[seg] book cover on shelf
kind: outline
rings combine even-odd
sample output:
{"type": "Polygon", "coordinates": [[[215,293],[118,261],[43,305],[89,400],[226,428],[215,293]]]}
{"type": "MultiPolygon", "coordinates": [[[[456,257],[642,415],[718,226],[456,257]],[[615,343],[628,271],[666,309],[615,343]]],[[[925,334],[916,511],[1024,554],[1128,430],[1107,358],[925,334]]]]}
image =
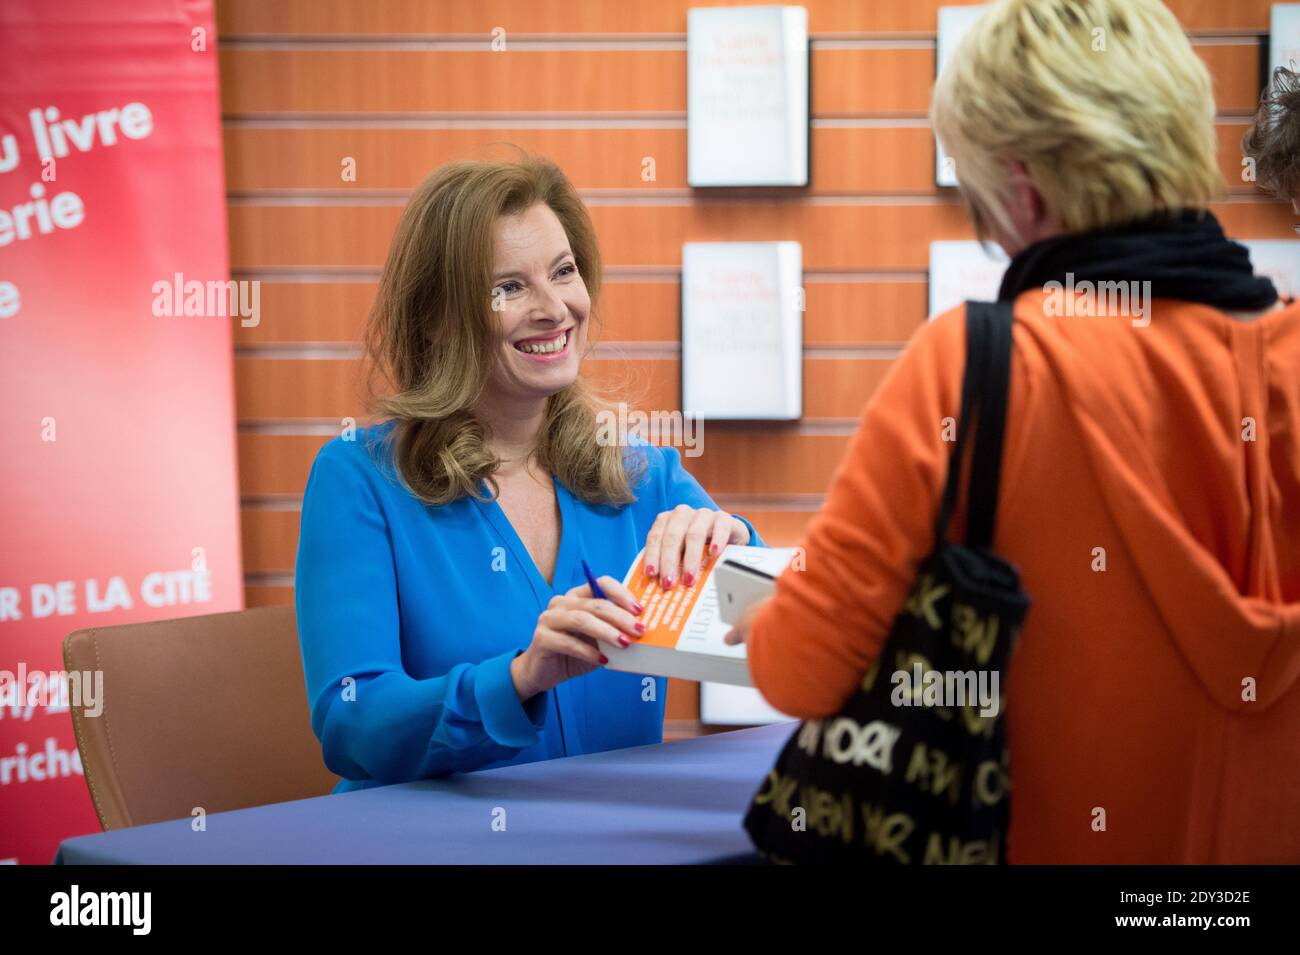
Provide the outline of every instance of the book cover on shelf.
{"type": "Polygon", "coordinates": [[[694,7],[687,12],[687,177],[690,187],[803,187],[809,184],[810,107],[808,13],[805,7],[789,5],[694,7]]]}
{"type": "Polygon", "coordinates": [[[766,242],[684,242],[682,248],[681,303],[681,389],[683,413],[701,420],[798,420],[802,415],[803,379],[803,290],[802,245],[794,241],[766,242]]]}

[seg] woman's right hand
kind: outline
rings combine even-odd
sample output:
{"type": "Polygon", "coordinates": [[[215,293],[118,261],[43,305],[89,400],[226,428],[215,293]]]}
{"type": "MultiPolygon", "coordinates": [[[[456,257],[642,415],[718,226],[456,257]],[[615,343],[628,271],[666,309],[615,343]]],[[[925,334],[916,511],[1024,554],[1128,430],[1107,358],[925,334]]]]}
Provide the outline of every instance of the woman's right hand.
{"type": "Polygon", "coordinates": [[[520,700],[524,701],[569,679],[586,674],[609,661],[599,645],[626,647],[644,632],[644,626],[636,619],[644,610],[622,583],[610,577],[602,577],[597,580],[607,599],[593,598],[589,585],[585,583],[551,599],[547,607],[539,616],[530,647],[511,662],[511,675],[520,700]]]}

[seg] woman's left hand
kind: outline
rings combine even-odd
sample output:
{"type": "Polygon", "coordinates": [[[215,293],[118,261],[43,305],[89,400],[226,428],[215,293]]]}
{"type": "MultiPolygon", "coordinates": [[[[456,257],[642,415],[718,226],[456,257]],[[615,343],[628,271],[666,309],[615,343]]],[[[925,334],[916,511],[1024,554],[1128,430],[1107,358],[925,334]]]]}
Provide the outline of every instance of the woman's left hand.
{"type": "Polygon", "coordinates": [[[691,585],[698,576],[706,551],[713,556],[729,544],[748,545],[750,536],[747,526],[731,514],[708,508],[693,508],[683,504],[670,511],[661,512],[656,518],[647,536],[645,566],[647,575],[659,579],[664,590],[668,590],[679,580],[686,586],[691,585]]]}

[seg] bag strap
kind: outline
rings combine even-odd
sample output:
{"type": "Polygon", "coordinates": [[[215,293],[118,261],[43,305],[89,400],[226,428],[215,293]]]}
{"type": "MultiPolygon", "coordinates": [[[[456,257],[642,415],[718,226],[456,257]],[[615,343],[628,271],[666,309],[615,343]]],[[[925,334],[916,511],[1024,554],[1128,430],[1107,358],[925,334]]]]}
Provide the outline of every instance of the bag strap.
{"type": "Polygon", "coordinates": [[[951,459],[935,532],[935,548],[943,542],[956,505],[965,450],[972,421],[976,423],[976,436],[971,465],[968,496],[966,546],[990,550],[995,526],[1010,376],[1012,336],[1012,310],[1009,302],[966,302],[967,353],[962,385],[962,400],[956,445],[951,459]]]}

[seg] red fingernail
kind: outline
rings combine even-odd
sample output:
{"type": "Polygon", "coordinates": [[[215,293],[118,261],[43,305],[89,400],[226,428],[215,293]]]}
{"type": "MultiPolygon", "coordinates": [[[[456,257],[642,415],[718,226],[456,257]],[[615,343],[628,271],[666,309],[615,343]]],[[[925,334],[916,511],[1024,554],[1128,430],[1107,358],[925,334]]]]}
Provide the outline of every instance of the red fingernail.
{"type": "Polygon", "coordinates": [[[602,653],[599,658],[601,665],[607,665],[609,661],[607,657],[602,653]]]}
{"type": "Polygon", "coordinates": [[[645,609],[641,603],[635,601],[634,606],[634,613],[638,615],[643,613],[645,609]]]}
{"type": "Polygon", "coordinates": [[[689,572],[686,572],[683,577],[683,584],[686,586],[690,586],[693,582],[693,574],[689,572]]]}
{"type": "Polygon", "coordinates": [[[710,547],[710,554],[715,555],[719,553],[719,546],[713,543],[710,547]]]}
{"type": "Polygon", "coordinates": [[[656,568],[652,565],[646,565],[645,572],[648,576],[652,577],[656,576],[656,568]]]}
{"type": "Polygon", "coordinates": [[[671,589],[673,582],[673,577],[667,577],[662,580],[663,590],[671,589]]]}
{"type": "Polygon", "coordinates": [[[634,624],[636,630],[640,633],[644,633],[646,629],[645,625],[641,621],[636,621],[634,624]]]}
{"type": "Polygon", "coordinates": [[[624,636],[620,635],[618,638],[618,641],[621,647],[626,648],[630,645],[630,641],[624,636]]]}

